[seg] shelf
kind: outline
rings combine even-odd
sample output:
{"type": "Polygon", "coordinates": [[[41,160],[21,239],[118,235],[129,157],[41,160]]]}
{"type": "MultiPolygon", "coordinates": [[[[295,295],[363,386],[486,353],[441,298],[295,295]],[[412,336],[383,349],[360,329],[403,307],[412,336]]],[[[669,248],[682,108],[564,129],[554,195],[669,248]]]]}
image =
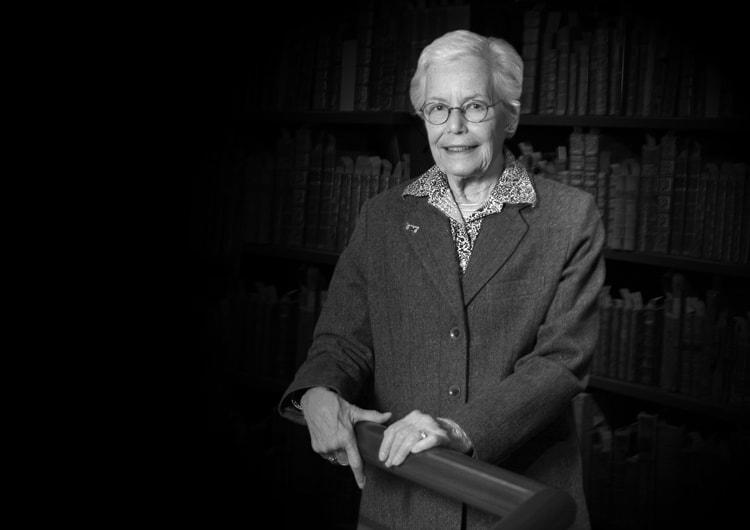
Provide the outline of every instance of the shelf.
{"type": "Polygon", "coordinates": [[[634,117],[612,116],[559,116],[528,114],[522,114],[519,123],[519,128],[526,126],[555,126],[612,128],[629,129],[659,129],[715,131],[746,130],[748,119],[739,117],[731,118],[687,118],[665,117],[634,117]]]}
{"type": "Polygon", "coordinates": [[[339,253],[331,251],[312,249],[283,247],[272,245],[248,244],[245,248],[247,253],[254,255],[285,259],[308,263],[327,264],[335,264],[338,259],[339,253]]]}
{"type": "Polygon", "coordinates": [[[590,378],[589,387],[661,405],[728,421],[735,423],[747,423],[750,419],[750,409],[726,404],[705,401],[691,397],[673,393],[666,392],[656,387],[643,385],[592,375],[590,378]]]}
{"type": "MultiPolygon", "coordinates": [[[[519,124],[520,129],[526,126],[537,127],[588,127],[630,129],[648,129],[712,131],[739,131],[747,129],[748,119],[743,117],[721,118],[646,117],[602,116],[567,116],[528,114],[521,114],[519,124]]],[[[398,125],[421,125],[421,119],[414,114],[406,112],[378,111],[353,111],[349,112],[325,111],[296,111],[287,110],[275,112],[244,112],[239,114],[234,121],[243,122],[258,119],[265,122],[272,121],[282,123],[296,123],[303,122],[325,124],[398,125]]]]}
{"type": "MultiPolygon", "coordinates": [[[[746,265],[724,263],[683,257],[628,251],[605,249],[604,253],[605,259],[615,261],[648,265],[729,276],[750,277],[750,268],[746,265]]],[[[289,248],[272,245],[248,244],[245,249],[249,254],[320,264],[335,264],[338,259],[339,252],[301,248],[289,248]]]]}
{"type": "Polygon", "coordinates": [[[364,125],[421,125],[421,120],[415,115],[406,112],[372,111],[337,112],[333,111],[285,111],[271,112],[266,111],[257,113],[241,113],[235,121],[242,122],[258,119],[264,122],[293,123],[307,122],[317,124],[341,124],[364,125]]]}
{"type": "Polygon", "coordinates": [[[604,249],[605,259],[614,261],[641,264],[669,268],[728,276],[734,276],[750,278],[750,266],[743,264],[736,264],[712,261],[695,258],[631,251],[604,249]]]}

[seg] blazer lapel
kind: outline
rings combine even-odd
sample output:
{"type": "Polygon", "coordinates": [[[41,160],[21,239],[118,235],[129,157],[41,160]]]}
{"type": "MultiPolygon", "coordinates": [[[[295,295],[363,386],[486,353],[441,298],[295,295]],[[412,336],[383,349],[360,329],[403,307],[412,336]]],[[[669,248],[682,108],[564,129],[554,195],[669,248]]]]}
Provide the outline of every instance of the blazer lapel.
{"type": "Polygon", "coordinates": [[[525,206],[505,205],[501,213],[487,216],[482,222],[482,227],[471,255],[467,269],[462,279],[464,298],[464,302],[467,306],[490,279],[505,263],[517,248],[528,230],[528,226],[519,211],[525,206]]]}
{"type": "Polygon", "coordinates": [[[463,311],[460,279],[455,247],[451,234],[450,221],[434,207],[429,205],[424,201],[420,201],[416,208],[407,209],[402,218],[402,229],[404,235],[407,239],[438,290],[444,297],[449,306],[455,308],[459,313],[463,311]]]}

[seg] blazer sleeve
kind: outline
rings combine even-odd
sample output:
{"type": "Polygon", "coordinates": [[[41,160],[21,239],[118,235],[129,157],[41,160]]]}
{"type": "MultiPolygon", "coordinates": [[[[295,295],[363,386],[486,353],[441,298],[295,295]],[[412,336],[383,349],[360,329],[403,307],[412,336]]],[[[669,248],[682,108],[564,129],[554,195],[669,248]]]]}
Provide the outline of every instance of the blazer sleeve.
{"type": "Polygon", "coordinates": [[[556,284],[556,289],[542,324],[536,334],[537,339],[533,350],[519,358],[515,363],[513,373],[462,407],[452,418],[462,427],[472,442],[476,457],[482,460],[500,463],[516,449],[556,421],[569,406],[572,398],[587,386],[588,368],[596,346],[599,328],[597,298],[605,278],[605,267],[602,253],[605,232],[599,212],[592,197],[586,193],[577,214],[565,220],[569,227],[564,264],[556,284]]]}
{"type": "Polygon", "coordinates": [[[327,299],[323,306],[314,330],[311,346],[306,359],[298,369],[293,380],[284,393],[278,405],[278,409],[282,416],[297,423],[304,422],[301,412],[292,405],[292,399],[298,400],[307,388],[323,385],[338,393],[349,402],[356,402],[364,385],[371,377],[373,362],[373,344],[367,299],[367,212],[369,204],[365,202],[349,242],[337,261],[329,286],[327,299]]]}

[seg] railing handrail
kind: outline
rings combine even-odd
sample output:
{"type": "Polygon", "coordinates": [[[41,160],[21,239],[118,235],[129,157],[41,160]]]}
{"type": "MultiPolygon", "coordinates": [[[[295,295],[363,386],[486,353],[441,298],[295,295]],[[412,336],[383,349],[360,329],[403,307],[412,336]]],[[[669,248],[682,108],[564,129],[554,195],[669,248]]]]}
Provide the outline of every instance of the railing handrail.
{"type": "Polygon", "coordinates": [[[572,524],[575,518],[576,506],[571,496],[562,490],[550,487],[518,474],[446,448],[436,447],[421,453],[412,454],[399,466],[387,467],[379,460],[378,453],[385,426],[372,422],[360,422],[355,426],[360,454],[366,463],[384,470],[501,518],[493,530],[564,530],[572,524]]]}

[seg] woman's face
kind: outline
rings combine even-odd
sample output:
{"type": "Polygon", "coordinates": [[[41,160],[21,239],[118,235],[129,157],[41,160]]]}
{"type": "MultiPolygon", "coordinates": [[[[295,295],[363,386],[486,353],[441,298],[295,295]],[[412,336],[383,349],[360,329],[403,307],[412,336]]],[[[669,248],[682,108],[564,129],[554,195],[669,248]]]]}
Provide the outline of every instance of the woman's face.
{"type": "Polygon", "coordinates": [[[488,105],[497,104],[489,109],[483,122],[475,123],[468,121],[460,110],[456,109],[451,110],[447,121],[439,126],[425,121],[430,148],[435,162],[447,175],[460,179],[471,178],[480,178],[487,174],[500,175],[504,161],[502,155],[506,134],[503,130],[505,125],[500,103],[494,99],[490,75],[486,64],[478,58],[471,57],[447,64],[433,65],[426,74],[425,100],[428,104],[436,102],[451,107],[461,107],[470,102],[477,101],[488,105]]]}

